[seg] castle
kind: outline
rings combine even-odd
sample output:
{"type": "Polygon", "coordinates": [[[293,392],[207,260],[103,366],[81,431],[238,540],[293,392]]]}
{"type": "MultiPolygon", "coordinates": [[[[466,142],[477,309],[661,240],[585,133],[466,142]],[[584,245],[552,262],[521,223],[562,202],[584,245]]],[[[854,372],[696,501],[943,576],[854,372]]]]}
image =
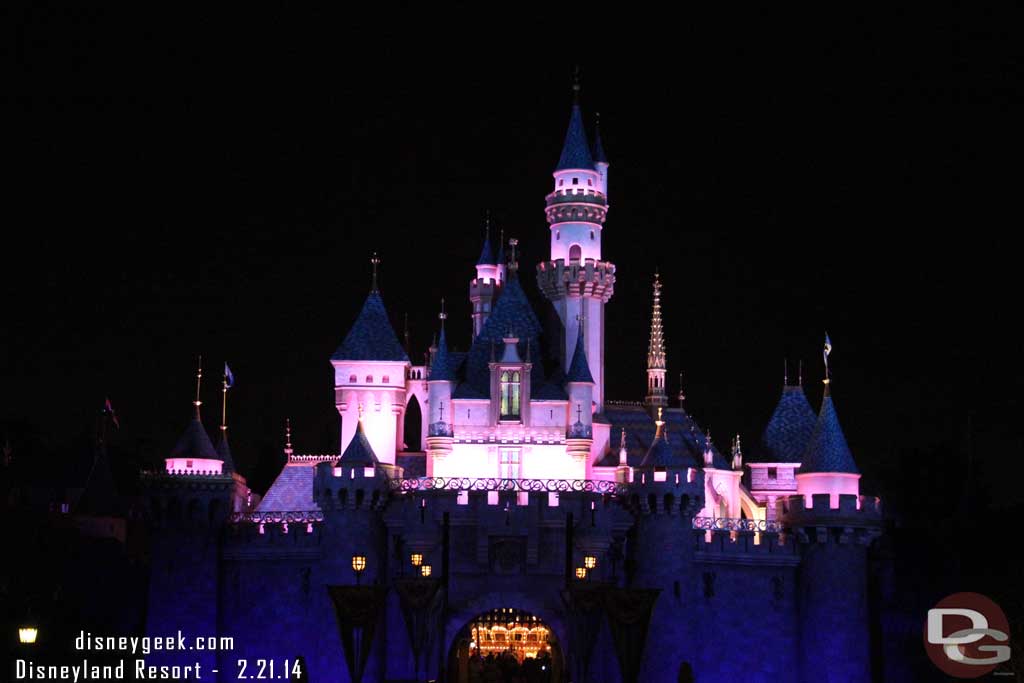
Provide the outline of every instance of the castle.
{"type": "Polygon", "coordinates": [[[299,455],[286,442],[287,463],[261,500],[234,469],[224,424],[216,447],[201,422],[197,392],[195,415],[161,471],[143,475],[153,530],[147,632],[234,636],[234,651],[176,653],[235,681],[237,660],[303,660],[313,681],[470,681],[481,656],[496,654],[543,661],[547,681],[670,682],[691,671],[696,681],[865,681],[871,678],[867,548],[880,531],[878,499],[859,495],[859,474],[840,427],[827,376],[821,408],[815,414],[800,385],[787,382],[761,440],[746,457],[737,436],[724,454],[686,412],[682,398],[667,395],[659,276],[654,277],[645,395],[637,402],[610,401],[605,395],[605,308],[613,299],[617,267],[602,254],[602,235],[608,211],[609,166],[598,131],[588,137],[577,95],[545,208],[551,253],[531,274],[558,317],[558,335],[546,334],[522,286],[515,240],[485,241],[469,285],[474,337],[467,353],[450,349],[443,308],[428,362],[415,366],[392,328],[376,276],[361,310],[331,359],[341,436],[340,455],[299,455]],[[405,434],[408,410],[421,415],[419,434],[405,434]]]}

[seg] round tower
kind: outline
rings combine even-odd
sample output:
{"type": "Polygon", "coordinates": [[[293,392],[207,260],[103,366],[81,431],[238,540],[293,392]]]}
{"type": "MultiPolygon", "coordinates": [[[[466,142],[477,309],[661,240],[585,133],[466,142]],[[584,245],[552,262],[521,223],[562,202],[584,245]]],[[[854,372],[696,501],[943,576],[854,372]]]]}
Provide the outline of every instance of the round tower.
{"type": "Polygon", "coordinates": [[[576,345],[566,380],[566,386],[569,397],[569,415],[567,435],[567,450],[574,460],[584,463],[591,452],[594,440],[592,420],[594,382],[585,353],[585,344],[584,323],[581,318],[578,324],[576,345]]]}
{"type": "Polygon", "coordinates": [[[452,409],[451,401],[454,382],[454,375],[447,347],[445,324],[446,315],[442,299],[442,311],[439,315],[441,322],[441,330],[436,352],[433,357],[427,382],[428,390],[428,403],[429,415],[427,439],[427,476],[434,476],[435,462],[440,464],[453,450],[452,409]]]}
{"type": "Polygon", "coordinates": [[[571,323],[580,315],[586,320],[587,352],[594,378],[594,398],[599,412],[603,409],[604,387],[604,307],[614,292],[615,265],[601,259],[601,234],[608,207],[606,192],[607,161],[595,163],[585,129],[578,99],[579,86],[576,82],[569,125],[561,155],[553,173],[554,189],[546,198],[546,217],[550,227],[550,259],[537,265],[538,286],[554,306],[561,320],[565,338],[560,349],[563,370],[568,370],[576,343],[576,327],[571,323]]]}
{"type": "Polygon", "coordinates": [[[672,446],[659,408],[656,434],[644,459],[632,472],[632,505],[636,519],[636,541],[633,545],[631,587],[657,589],[661,591],[654,605],[645,652],[671,654],[670,666],[662,656],[646,656],[639,680],[661,683],[676,682],[678,661],[695,661],[695,653],[688,649],[694,641],[693,619],[679,619],[680,614],[693,613],[698,581],[694,560],[693,516],[703,507],[703,474],[686,449],[672,446]]]}
{"type": "Polygon", "coordinates": [[[470,281],[469,296],[472,307],[473,335],[474,339],[479,335],[502,289],[505,278],[505,265],[495,252],[490,241],[490,219],[488,213],[484,243],[475,268],[477,276],[470,281]]]}

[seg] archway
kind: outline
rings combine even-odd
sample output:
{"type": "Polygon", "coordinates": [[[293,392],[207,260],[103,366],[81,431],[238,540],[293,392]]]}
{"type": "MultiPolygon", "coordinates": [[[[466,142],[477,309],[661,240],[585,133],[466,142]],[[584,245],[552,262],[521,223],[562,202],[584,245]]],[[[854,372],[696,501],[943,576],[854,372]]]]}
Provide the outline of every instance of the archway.
{"type": "Polygon", "coordinates": [[[553,628],[536,615],[514,608],[497,608],[478,615],[465,624],[453,640],[448,659],[448,683],[468,683],[472,681],[505,680],[524,680],[540,683],[562,683],[565,669],[562,649],[553,628]]]}
{"type": "Polygon", "coordinates": [[[404,416],[403,438],[405,446],[403,450],[410,451],[420,451],[422,448],[422,412],[419,401],[415,395],[410,397],[405,409],[404,416]]]}

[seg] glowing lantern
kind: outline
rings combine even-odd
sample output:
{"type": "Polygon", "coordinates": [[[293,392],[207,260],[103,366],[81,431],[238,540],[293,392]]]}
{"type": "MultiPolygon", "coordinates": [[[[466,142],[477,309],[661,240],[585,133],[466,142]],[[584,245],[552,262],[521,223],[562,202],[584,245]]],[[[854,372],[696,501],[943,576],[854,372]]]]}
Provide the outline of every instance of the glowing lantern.
{"type": "Polygon", "coordinates": [[[586,578],[587,573],[587,569],[584,567],[576,567],[575,572],[576,578],[582,580],[586,578]]]}
{"type": "Polygon", "coordinates": [[[431,565],[422,565],[420,568],[421,574],[423,577],[427,577],[431,576],[432,570],[431,565]]]}
{"type": "Polygon", "coordinates": [[[584,557],[584,565],[586,569],[590,570],[596,568],[597,558],[589,555],[584,557]]]}
{"type": "Polygon", "coordinates": [[[38,629],[34,627],[28,626],[19,628],[19,641],[23,644],[32,644],[36,643],[38,633],[38,629]]]}
{"type": "Polygon", "coordinates": [[[423,561],[423,555],[420,553],[413,553],[411,556],[411,563],[414,567],[418,567],[422,565],[423,561]]]}
{"type": "Polygon", "coordinates": [[[360,583],[361,575],[365,570],[367,565],[367,560],[366,556],[360,555],[352,555],[352,567],[356,575],[357,585],[360,583]]]}

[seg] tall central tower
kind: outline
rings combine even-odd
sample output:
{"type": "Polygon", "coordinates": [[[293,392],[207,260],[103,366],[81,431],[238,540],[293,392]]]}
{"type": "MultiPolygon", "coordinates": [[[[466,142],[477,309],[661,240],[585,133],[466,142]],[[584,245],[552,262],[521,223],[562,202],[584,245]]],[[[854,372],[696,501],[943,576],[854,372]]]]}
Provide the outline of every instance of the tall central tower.
{"type": "Polygon", "coordinates": [[[579,86],[576,82],[569,126],[562,151],[554,173],[554,189],[546,198],[546,217],[550,227],[550,260],[537,265],[539,288],[554,306],[561,320],[563,333],[560,356],[563,369],[568,372],[580,327],[576,321],[583,320],[586,353],[594,381],[593,400],[599,413],[603,408],[604,390],[604,306],[612,297],[615,278],[615,265],[602,260],[601,235],[608,208],[607,193],[608,164],[601,144],[599,131],[595,131],[595,143],[592,149],[585,130],[579,99],[579,86]]]}

